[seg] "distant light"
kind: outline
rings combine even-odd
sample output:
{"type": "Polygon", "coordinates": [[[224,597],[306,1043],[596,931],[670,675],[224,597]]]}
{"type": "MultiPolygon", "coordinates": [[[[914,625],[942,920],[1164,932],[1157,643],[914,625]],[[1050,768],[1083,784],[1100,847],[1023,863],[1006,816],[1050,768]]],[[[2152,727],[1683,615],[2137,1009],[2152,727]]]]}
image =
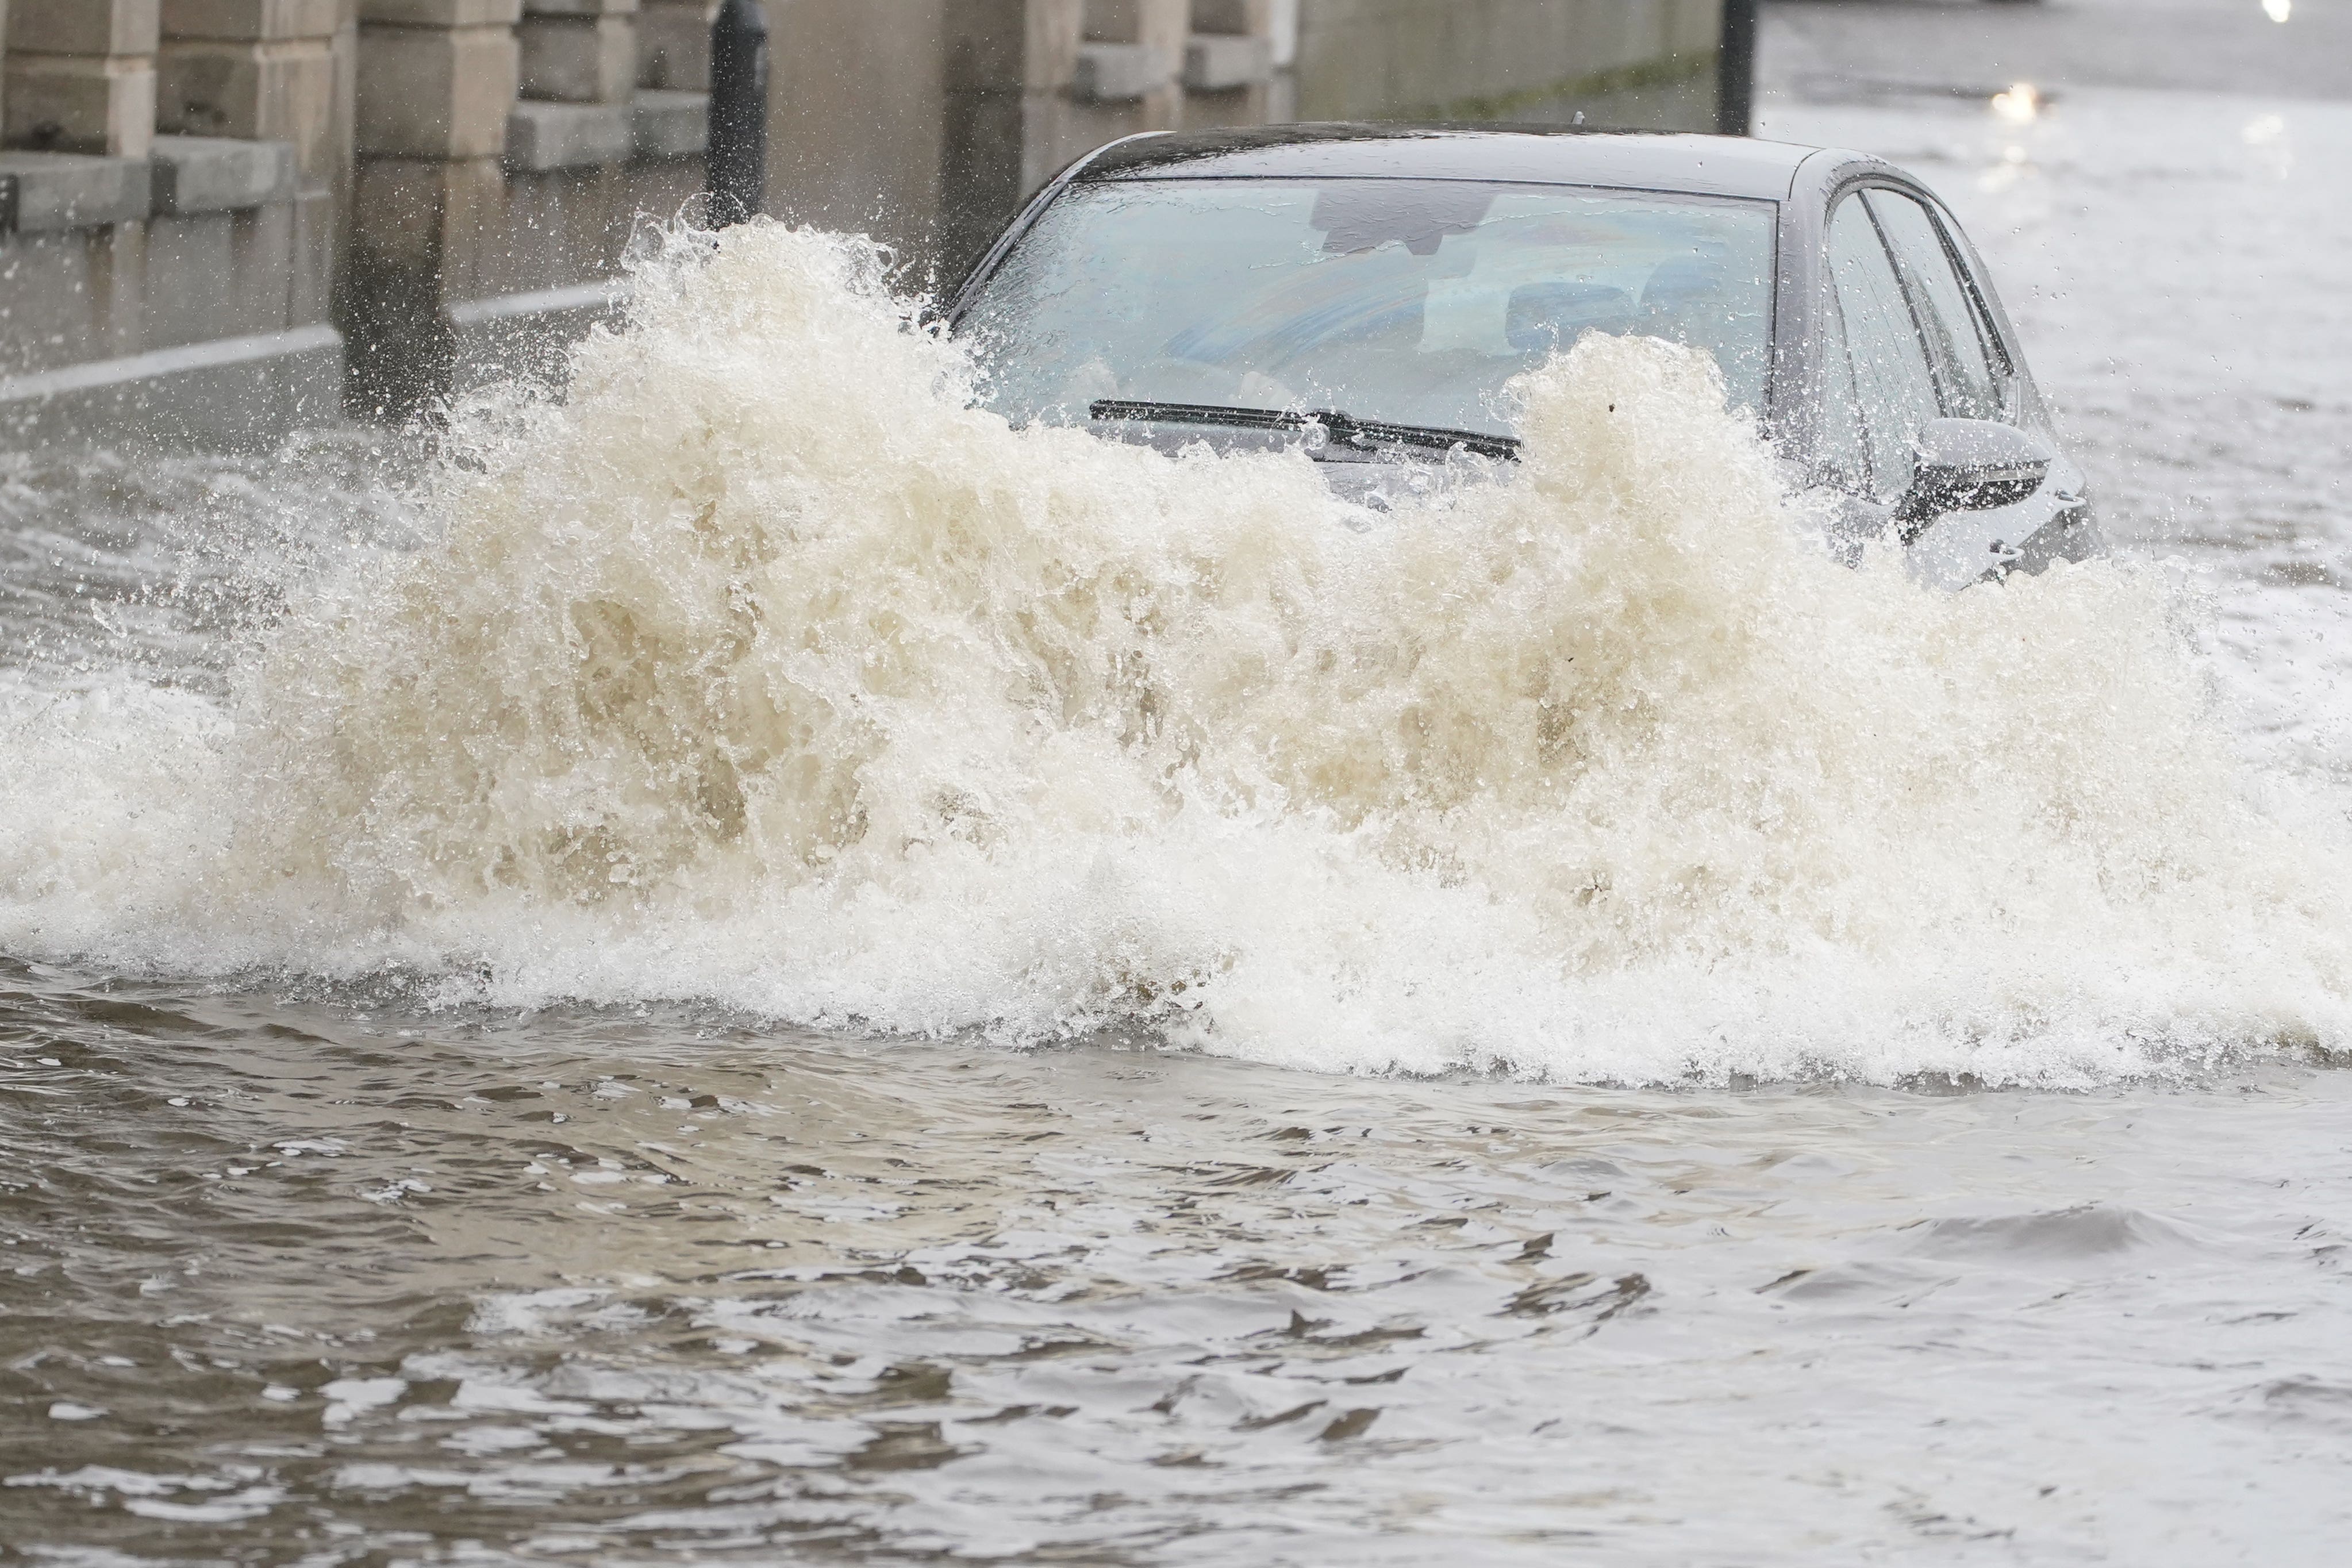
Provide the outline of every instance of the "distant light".
{"type": "Polygon", "coordinates": [[[2283,118],[2275,113],[2256,118],[2242,129],[2242,140],[2249,146],[2266,145],[2278,141],[2285,132],[2285,123],[2283,118]]]}
{"type": "MultiPolygon", "coordinates": [[[[1994,112],[2005,121],[2021,125],[2037,119],[2044,102],[2038,89],[2032,83],[2019,82],[2006,91],[1993,95],[1990,103],[1994,112]]],[[[2267,0],[2273,4],[2285,4],[2288,0],[2267,0]]]]}
{"type": "Polygon", "coordinates": [[[2263,8],[2271,20],[2279,24],[2286,23],[2291,17],[2293,7],[2293,0],[2263,0],[2263,8]]]}

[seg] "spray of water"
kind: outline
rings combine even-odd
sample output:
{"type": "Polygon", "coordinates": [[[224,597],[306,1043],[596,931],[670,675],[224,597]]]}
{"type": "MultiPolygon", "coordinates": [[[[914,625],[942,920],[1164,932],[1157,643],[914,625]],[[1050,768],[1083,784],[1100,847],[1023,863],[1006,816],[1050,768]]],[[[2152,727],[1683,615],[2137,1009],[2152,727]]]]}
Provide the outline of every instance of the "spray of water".
{"type": "Polygon", "coordinates": [[[826,1026],[1046,1041],[1108,1028],[1317,1068],[1507,1069],[1584,1080],[1952,1072],[1992,1081],[2092,1082],[2221,1050],[2352,1040],[2352,906],[2341,814],[2234,763],[2158,580],[2104,563],[1946,596],[1914,585],[1893,558],[1834,564],[1704,358],[1655,341],[1591,338],[1521,384],[1522,469],[1376,516],[1333,499],[1304,456],[1167,457],[975,409],[958,348],[913,326],[867,247],[758,224],[674,242],[640,269],[631,322],[581,347],[563,402],[501,393],[466,411],[429,503],[439,537],[324,585],[245,658],[226,702],[134,687],[44,706],[1,765],[13,807],[0,829],[0,947],[189,972],[366,975],[399,966],[499,1004],[691,996],[826,1026]]]}

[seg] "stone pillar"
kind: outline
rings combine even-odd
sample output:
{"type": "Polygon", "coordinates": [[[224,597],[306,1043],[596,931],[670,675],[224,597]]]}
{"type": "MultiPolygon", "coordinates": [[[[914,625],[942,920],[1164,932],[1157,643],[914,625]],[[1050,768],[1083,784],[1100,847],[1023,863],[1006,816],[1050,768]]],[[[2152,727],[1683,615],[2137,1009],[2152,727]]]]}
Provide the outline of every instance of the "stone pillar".
{"type": "MultiPolygon", "coordinates": [[[[333,41],[351,9],[351,0],[162,0],[158,75],[159,174],[168,163],[196,169],[233,152],[187,138],[277,143],[268,155],[291,165],[292,178],[287,195],[238,214],[234,222],[241,277],[214,278],[201,260],[182,259],[185,278],[161,279],[176,298],[223,289],[230,299],[275,291],[283,303],[282,327],[308,327],[327,320],[339,238],[339,204],[348,184],[352,156],[350,115],[338,104],[339,80],[333,41]]],[[[203,222],[164,223],[161,200],[155,244],[184,240],[192,257],[203,222]]]]}
{"type": "MultiPolygon", "coordinates": [[[[644,89],[706,92],[709,84],[711,29],[720,0],[642,0],[637,18],[638,85],[644,89]]],[[[772,16],[772,27],[784,18],[772,16]]]]}
{"type": "Polygon", "coordinates": [[[637,82],[636,13],[639,0],[524,0],[524,13],[518,32],[520,52],[520,89],[523,99],[572,103],[626,104],[637,82]]]}
{"type": "Polygon", "coordinates": [[[358,73],[360,0],[339,0],[337,28],[329,44],[334,69],[332,143],[341,152],[342,162],[335,184],[334,195],[337,213],[346,217],[350,210],[356,145],[356,107],[358,73]]]}
{"type": "Polygon", "coordinates": [[[770,6],[772,76],[770,112],[770,212],[793,222],[867,234],[892,247],[919,273],[939,260],[944,181],[951,165],[945,153],[950,131],[948,19],[968,0],[786,0],[770,6]]]}
{"type": "MultiPolygon", "coordinates": [[[[1298,120],[1297,68],[1301,22],[1301,0],[1268,0],[1268,29],[1274,78],[1268,92],[1267,117],[1270,122],[1286,123],[1298,120]]],[[[1706,4],[1718,4],[1721,0],[1701,0],[1706,4]]]]}
{"type": "Polygon", "coordinates": [[[355,127],[357,163],[336,302],[337,321],[348,342],[347,404],[356,415],[403,416],[423,411],[446,390],[456,357],[456,330],[447,307],[471,295],[484,238],[503,227],[507,142],[520,68],[515,31],[521,0],[361,0],[356,59],[355,127]]]}
{"type": "Polygon", "coordinates": [[[1182,92],[1179,80],[1191,29],[1191,0],[1087,0],[1084,37],[1076,59],[1071,96],[1083,107],[1079,117],[1090,141],[1098,142],[1143,131],[1172,129],[1182,123],[1182,92]]]}
{"type": "Polygon", "coordinates": [[[1275,0],[1192,0],[1192,35],[1187,43],[1182,80],[1188,95],[1186,124],[1197,126],[1264,124],[1268,121],[1274,76],[1275,0]]]}
{"type": "Polygon", "coordinates": [[[634,137],[633,104],[638,68],[635,26],[638,0],[525,0],[519,29],[520,100],[512,111],[507,146],[509,223],[553,243],[529,259],[518,253],[498,281],[507,291],[540,285],[584,265],[593,266],[603,247],[589,237],[626,218],[629,193],[619,168],[632,154],[634,137]]]}
{"type": "Polygon", "coordinates": [[[1069,96],[1084,28],[1084,0],[957,0],[947,16],[945,132],[942,163],[940,261],[950,277],[973,261],[1019,205],[1077,152],[1069,96]]]}
{"type": "Polygon", "coordinates": [[[517,93],[519,62],[514,26],[520,14],[520,0],[361,0],[357,65],[355,140],[359,154],[457,161],[498,157],[504,150],[509,113],[517,93]]]}
{"type": "Polygon", "coordinates": [[[152,151],[156,118],[155,56],[159,34],[158,0],[13,0],[0,111],[5,113],[5,139],[11,146],[144,159],[152,151]]]}
{"type": "Polygon", "coordinates": [[[343,183],[352,153],[347,129],[337,110],[337,68],[332,42],[342,22],[343,0],[162,0],[162,44],[158,58],[158,129],[175,134],[289,142],[294,149],[298,176],[306,192],[331,192],[343,183]]]}
{"type": "Polygon", "coordinates": [[[507,163],[519,176],[609,167],[628,158],[633,141],[630,105],[635,90],[638,65],[635,23],[638,0],[523,0],[524,11],[519,28],[520,102],[515,108],[509,134],[507,163]]]}

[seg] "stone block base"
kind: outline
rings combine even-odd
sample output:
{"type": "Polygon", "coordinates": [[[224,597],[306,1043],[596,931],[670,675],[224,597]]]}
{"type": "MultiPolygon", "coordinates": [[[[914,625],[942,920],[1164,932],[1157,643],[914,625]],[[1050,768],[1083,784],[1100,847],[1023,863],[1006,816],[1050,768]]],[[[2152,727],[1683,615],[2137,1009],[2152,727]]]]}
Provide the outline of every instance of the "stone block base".
{"type": "Polygon", "coordinates": [[[18,187],[16,233],[36,235],[81,227],[95,227],[142,221],[152,212],[154,166],[146,157],[133,159],[29,152],[0,152],[0,174],[15,178],[18,187]]]}
{"type": "Polygon", "coordinates": [[[503,26],[448,28],[363,26],[359,35],[356,144],[360,153],[444,160],[494,158],[504,152],[509,110],[516,96],[519,61],[514,34],[503,26]]]}
{"type": "Polygon", "coordinates": [[[520,89],[525,98],[583,103],[626,103],[632,95],[637,72],[635,19],[627,16],[592,17],[528,16],[516,31],[520,51],[520,89]]]}
{"type": "Polygon", "coordinates": [[[292,148],[285,142],[177,136],[158,136],[153,154],[153,208],[158,216],[181,216],[242,210],[289,202],[295,194],[296,172],[292,148]]]}
{"type": "Polygon", "coordinates": [[[708,151],[709,94],[698,91],[647,89],[637,93],[632,110],[634,152],[640,160],[673,159],[700,156],[708,151]]]}
{"type": "Polygon", "coordinates": [[[1187,44],[1183,77],[1185,88],[1193,92],[1223,92],[1262,85],[1272,76],[1272,47],[1269,39],[1240,35],[1207,34],[1194,36],[1187,44]]]}
{"type": "Polygon", "coordinates": [[[343,160],[337,143],[335,105],[336,64],[329,41],[321,39],[274,43],[167,39],[158,56],[158,117],[160,128],[176,134],[283,142],[292,145],[302,180],[315,185],[331,180],[343,160]]]}
{"type": "Polygon", "coordinates": [[[1083,103],[1138,103],[1173,82],[1176,64],[1170,55],[1153,46],[1138,43],[1090,43],[1080,46],[1071,90],[1073,98],[1083,103]]]}
{"type": "Polygon", "coordinates": [[[6,58],[0,103],[5,105],[5,138],[11,145],[138,159],[146,156],[152,146],[156,120],[156,75],[151,57],[57,56],[11,52],[6,58]]]}
{"type": "Polygon", "coordinates": [[[620,105],[564,103],[526,100],[516,104],[509,123],[506,164],[511,170],[538,173],[559,169],[616,163],[626,160],[633,148],[631,110],[620,105]]]}

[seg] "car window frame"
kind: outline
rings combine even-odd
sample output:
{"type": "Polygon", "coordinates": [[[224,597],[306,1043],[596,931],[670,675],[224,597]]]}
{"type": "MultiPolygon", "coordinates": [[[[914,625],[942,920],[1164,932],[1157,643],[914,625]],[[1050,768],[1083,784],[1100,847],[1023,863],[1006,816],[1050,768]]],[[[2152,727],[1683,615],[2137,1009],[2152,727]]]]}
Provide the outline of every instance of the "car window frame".
{"type": "MultiPolygon", "coordinates": [[[[1880,489],[1878,438],[1873,432],[1863,392],[1866,381],[1876,379],[1877,372],[1866,377],[1853,357],[1853,335],[1839,285],[1833,247],[1841,210],[1851,201],[1859,208],[1864,227],[1894,282],[1903,326],[1908,329],[1910,345],[1926,377],[1926,392],[1931,418],[1941,415],[1944,394],[1937,346],[1918,318],[1917,308],[1888,237],[1864,195],[1879,187],[1902,192],[1903,187],[1880,180],[1864,180],[1841,187],[1823,208],[1821,232],[1822,263],[1830,309],[1837,324],[1837,352],[1844,356],[1848,383],[1856,395],[1852,408],[1860,422],[1865,489],[1853,492],[1874,507],[1887,508],[1898,501],[1908,482],[1880,489]]],[[[1817,431],[1816,451],[1824,444],[1817,431]]]]}
{"type": "Polygon", "coordinates": [[[1958,221],[1939,199],[1923,189],[1885,185],[1917,201],[1928,213],[1974,313],[1983,341],[1998,361],[1996,369],[2010,388],[2025,376],[2022,362],[2004,333],[1987,280],[1979,276],[1979,264],[1958,221]]]}
{"type": "Polygon", "coordinates": [[[1927,216],[1930,234],[1959,288],[1971,331],[1991,374],[2000,421],[2014,424],[2017,407],[2015,366],[1987,310],[1977,282],[1953,242],[1950,221],[1939,205],[1917,191],[1883,182],[1864,182],[1849,194],[1861,199],[1887,251],[1937,381],[1939,401],[1948,406],[1960,401],[1964,370],[1951,363],[1949,355],[1959,349],[1943,340],[1941,312],[1927,294],[1928,284],[1916,277],[1906,246],[1892,231],[1874,197],[1910,201],[1927,216]]]}

